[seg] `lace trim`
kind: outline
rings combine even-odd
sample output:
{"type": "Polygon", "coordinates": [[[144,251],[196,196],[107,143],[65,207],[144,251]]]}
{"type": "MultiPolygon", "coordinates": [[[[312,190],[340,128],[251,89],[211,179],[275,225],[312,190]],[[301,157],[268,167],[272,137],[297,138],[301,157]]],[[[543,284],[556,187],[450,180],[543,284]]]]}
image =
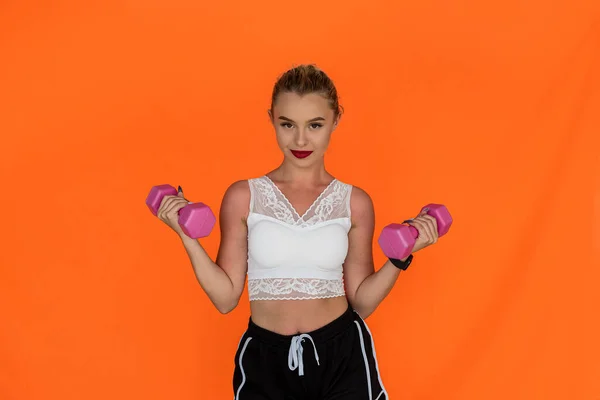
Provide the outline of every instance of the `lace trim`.
{"type": "Polygon", "coordinates": [[[303,225],[313,225],[328,220],[335,208],[339,206],[344,200],[348,190],[341,190],[347,187],[337,180],[336,181],[332,192],[328,195],[322,198],[315,208],[314,215],[306,221],[303,225]]]}
{"type": "Polygon", "coordinates": [[[265,176],[254,180],[255,187],[260,195],[255,201],[258,201],[261,207],[273,214],[273,217],[288,224],[302,227],[311,226],[327,220],[344,201],[348,193],[348,187],[344,184],[335,178],[310,206],[301,217],[285,196],[269,177],[265,176]],[[312,212],[313,216],[307,217],[312,212]]]}
{"type": "Polygon", "coordinates": [[[335,293],[337,294],[320,295],[316,295],[312,296],[308,295],[288,296],[277,296],[259,295],[250,297],[250,301],[265,300],[313,300],[318,299],[331,298],[340,297],[346,295],[343,293],[335,293]]]}
{"type": "Polygon", "coordinates": [[[290,209],[286,205],[285,203],[279,201],[273,185],[268,181],[261,179],[256,179],[254,182],[261,196],[257,200],[261,200],[259,205],[273,212],[274,217],[279,220],[290,224],[294,224],[294,218],[290,209]]]}
{"type": "Polygon", "coordinates": [[[278,299],[310,299],[336,297],[345,295],[343,280],[339,279],[329,280],[310,278],[265,278],[261,279],[248,279],[248,289],[250,300],[267,299],[271,300],[278,299]]]}

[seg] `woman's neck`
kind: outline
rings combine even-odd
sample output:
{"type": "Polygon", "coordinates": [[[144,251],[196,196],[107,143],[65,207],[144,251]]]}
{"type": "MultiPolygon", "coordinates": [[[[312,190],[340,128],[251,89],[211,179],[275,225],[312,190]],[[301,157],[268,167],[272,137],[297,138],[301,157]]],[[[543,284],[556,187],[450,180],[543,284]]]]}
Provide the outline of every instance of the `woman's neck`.
{"type": "Polygon", "coordinates": [[[305,187],[312,186],[317,186],[332,180],[333,179],[332,175],[327,172],[323,162],[319,163],[307,168],[299,168],[284,160],[280,166],[269,173],[273,178],[273,179],[286,184],[290,184],[296,186],[301,186],[305,187]]]}

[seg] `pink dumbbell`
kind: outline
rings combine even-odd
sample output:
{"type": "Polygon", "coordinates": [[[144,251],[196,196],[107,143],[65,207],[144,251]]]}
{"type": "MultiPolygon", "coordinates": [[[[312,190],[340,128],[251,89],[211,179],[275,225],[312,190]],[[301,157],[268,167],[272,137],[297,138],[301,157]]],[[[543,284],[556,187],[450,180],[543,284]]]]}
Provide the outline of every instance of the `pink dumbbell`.
{"type": "MultiPolygon", "coordinates": [[[[191,203],[179,210],[179,216],[178,221],[184,233],[188,236],[195,239],[208,236],[211,232],[216,222],[216,218],[211,209],[206,205],[202,203],[191,203]]],[[[156,216],[161,204],[163,198],[168,195],[177,195],[177,191],[172,185],[155,185],[151,190],[146,200],[146,204],[152,213],[156,216]]]]}
{"type": "MultiPolygon", "coordinates": [[[[415,244],[418,235],[418,231],[415,227],[396,223],[392,223],[384,227],[378,239],[379,244],[386,257],[396,259],[403,259],[409,256],[415,244]]],[[[438,234],[440,237],[446,234],[452,224],[453,220],[445,205],[435,204],[428,204],[422,208],[422,211],[427,208],[427,214],[433,216],[437,222],[438,234]]]]}

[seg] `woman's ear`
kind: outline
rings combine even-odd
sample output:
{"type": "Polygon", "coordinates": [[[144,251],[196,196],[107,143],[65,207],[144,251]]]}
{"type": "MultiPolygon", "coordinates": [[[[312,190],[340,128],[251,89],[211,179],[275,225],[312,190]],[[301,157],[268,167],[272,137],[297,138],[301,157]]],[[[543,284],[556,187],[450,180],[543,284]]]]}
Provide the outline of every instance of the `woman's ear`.
{"type": "Polygon", "coordinates": [[[269,109],[268,112],[269,119],[272,124],[273,122],[273,117],[272,110],[269,109]]]}
{"type": "Polygon", "coordinates": [[[338,115],[335,119],[333,125],[333,130],[335,130],[339,124],[341,116],[342,115],[338,115]]]}

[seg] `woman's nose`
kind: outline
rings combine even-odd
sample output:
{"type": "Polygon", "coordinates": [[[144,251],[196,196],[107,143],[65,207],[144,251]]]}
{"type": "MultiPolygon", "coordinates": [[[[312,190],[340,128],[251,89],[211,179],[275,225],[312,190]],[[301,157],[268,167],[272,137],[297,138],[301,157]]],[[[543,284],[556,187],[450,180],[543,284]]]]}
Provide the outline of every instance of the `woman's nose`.
{"type": "Polygon", "coordinates": [[[308,139],[306,134],[303,129],[299,129],[296,134],[295,139],[296,145],[300,147],[301,147],[305,146],[308,142],[308,139]]]}

